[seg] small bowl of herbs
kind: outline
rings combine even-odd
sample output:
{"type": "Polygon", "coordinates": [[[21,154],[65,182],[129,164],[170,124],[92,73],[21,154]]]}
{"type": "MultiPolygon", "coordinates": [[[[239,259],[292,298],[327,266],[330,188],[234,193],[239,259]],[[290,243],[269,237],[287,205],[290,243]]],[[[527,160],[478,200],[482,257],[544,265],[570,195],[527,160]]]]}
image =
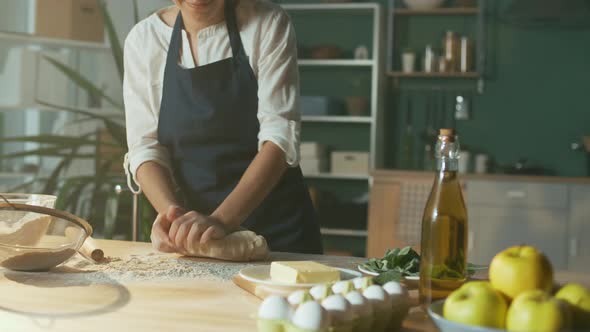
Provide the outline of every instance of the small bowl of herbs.
{"type": "MultiPolygon", "coordinates": [[[[416,286],[419,280],[420,256],[412,247],[408,246],[403,248],[396,248],[387,250],[383,258],[371,258],[366,262],[358,266],[358,270],[368,275],[375,276],[375,282],[378,284],[384,284],[390,281],[404,282],[409,286],[416,286]]],[[[478,271],[487,269],[487,266],[467,263],[467,274],[471,276],[478,271]]],[[[453,269],[446,269],[441,266],[439,273],[444,274],[454,272],[453,269]]]]}

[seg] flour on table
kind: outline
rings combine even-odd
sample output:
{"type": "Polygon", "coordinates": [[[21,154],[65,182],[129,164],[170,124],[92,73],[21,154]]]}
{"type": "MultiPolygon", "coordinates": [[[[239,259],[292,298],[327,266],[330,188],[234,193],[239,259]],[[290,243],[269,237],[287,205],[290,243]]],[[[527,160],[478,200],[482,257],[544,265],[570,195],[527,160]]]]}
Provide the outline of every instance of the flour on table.
{"type": "Polygon", "coordinates": [[[70,275],[74,278],[79,277],[98,283],[143,281],[165,281],[169,280],[190,279],[228,281],[242,269],[254,264],[234,263],[215,261],[208,262],[198,261],[190,258],[173,256],[168,254],[151,253],[143,255],[132,255],[127,258],[106,257],[102,263],[98,264],[92,263],[78,255],[65,264],[50,271],[49,274],[70,275]]]}

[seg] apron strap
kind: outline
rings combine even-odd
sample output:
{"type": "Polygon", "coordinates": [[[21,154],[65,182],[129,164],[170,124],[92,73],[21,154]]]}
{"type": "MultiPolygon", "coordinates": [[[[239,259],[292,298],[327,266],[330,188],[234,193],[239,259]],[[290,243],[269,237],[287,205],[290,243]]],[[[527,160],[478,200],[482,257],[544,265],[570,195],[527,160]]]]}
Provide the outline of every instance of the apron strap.
{"type": "Polygon", "coordinates": [[[236,13],[236,4],[234,0],[225,0],[225,18],[233,56],[237,60],[244,60],[247,58],[244,50],[238,27],[236,13]]]}
{"type": "Polygon", "coordinates": [[[167,64],[171,66],[177,65],[180,53],[180,49],[182,41],[182,37],[181,33],[184,25],[182,15],[179,11],[176,19],[171,38],[168,52],[167,57],[167,64]]]}
{"type": "MultiPolygon", "coordinates": [[[[225,0],[225,18],[233,57],[237,60],[242,60],[247,59],[239,32],[235,9],[236,5],[234,0],[225,0]]],[[[173,30],[166,62],[171,65],[176,65],[178,61],[182,41],[181,32],[184,26],[182,15],[179,11],[173,30]]]]}

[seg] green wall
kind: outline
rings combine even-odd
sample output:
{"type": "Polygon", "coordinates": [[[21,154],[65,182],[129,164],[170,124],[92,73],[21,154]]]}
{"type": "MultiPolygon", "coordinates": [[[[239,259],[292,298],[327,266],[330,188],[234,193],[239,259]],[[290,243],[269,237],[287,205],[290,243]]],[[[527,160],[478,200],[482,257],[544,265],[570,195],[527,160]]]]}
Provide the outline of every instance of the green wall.
{"type": "Polygon", "coordinates": [[[474,120],[457,125],[464,141],[489,153],[501,162],[509,162],[521,157],[528,157],[531,161],[555,171],[559,176],[586,176],[586,161],[583,153],[570,151],[569,143],[581,139],[581,135],[590,135],[590,30],[568,30],[546,29],[525,30],[495,22],[492,26],[490,49],[491,56],[490,80],[486,82],[484,94],[476,97],[474,120]]]}
{"type": "MultiPolygon", "coordinates": [[[[549,169],[562,176],[586,176],[586,157],[583,153],[570,151],[570,143],[590,134],[590,29],[576,30],[549,28],[525,29],[499,22],[498,13],[508,0],[491,1],[487,16],[487,60],[485,85],[483,95],[475,94],[476,80],[401,79],[396,90],[392,89],[392,80],[388,81],[386,116],[386,161],[388,167],[395,167],[402,125],[405,121],[405,102],[410,94],[413,102],[413,120],[416,131],[420,133],[424,124],[425,100],[430,86],[441,86],[452,91],[444,94],[448,116],[445,125],[451,125],[451,99],[456,91],[473,93],[473,119],[456,123],[463,144],[474,151],[487,153],[501,164],[513,163],[520,158],[527,158],[533,164],[549,169]],[[409,93],[409,89],[420,89],[409,93]]],[[[356,44],[369,44],[371,32],[368,15],[309,14],[309,12],[291,13],[300,44],[333,43],[351,52],[356,44]]],[[[395,27],[396,35],[395,64],[399,65],[399,50],[409,46],[421,53],[425,44],[431,43],[438,48],[445,30],[449,29],[474,37],[475,19],[471,17],[446,17],[412,16],[398,18],[395,27]]],[[[309,68],[302,71],[302,93],[337,96],[357,93],[362,96],[368,93],[368,69],[325,69],[309,68]]],[[[367,139],[362,128],[357,128],[348,135],[339,135],[338,147],[358,147],[358,141],[367,139]]],[[[328,135],[304,123],[303,138],[309,140],[328,135]]]]}
{"type": "MultiPolygon", "coordinates": [[[[489,8],[487,24],[487,61],[484,94],[473,96],[473,119],[469,121],[458,121],[456,126],[461,136],[461,141],[472,150],[489,154],[500,164],[510,164],[521,158],[527,158],[532,164],[546,168],[561,176],[587,176],[586,155],[570,150],[570,142],[580,141],[582,135],[590,135],[590,100],[587,96],[590,89],[590,29],[572,30],[553,28],[524,29],[500,22],[498,14],[508,1],[495,1],[493,7],[489,8]]],[[[458,17],[403,17],[396,24],[399,47],[422,45],[431,42],[436,45],[447,27],[472,36],[474,19],[458,17]]],[[[390,118],[389,128],[396,128],[398,133],[405,116],[405,101],[410,93],[403,90],[409,85],[416,87],[431,85],[441,81],[428,80],[412,81],[400,81],[401,90],[393,96],[393,108],[397,110],[396,115],[390,118]]],[[[411,92],[414,103],[414,119],[419,131],[423,125],[424,107],[424,93],[411,92]]],[[[474,90],[475,80],[445,80],[446,87],[457,86],[457,91],[474,90]]],[[[448,92],[446,100],[448,115],[451,111],[453,94],[448,92]]],[[[395,153],[395,144],[389,151],[395,153]]],[[[453,123],[448,117],[446,125],[453,123]]],[[[395,134],[392,139],[398,138],[400,134],[395,134]]],[[[390,157],[390,165],[395,164],[390,157]]]]}

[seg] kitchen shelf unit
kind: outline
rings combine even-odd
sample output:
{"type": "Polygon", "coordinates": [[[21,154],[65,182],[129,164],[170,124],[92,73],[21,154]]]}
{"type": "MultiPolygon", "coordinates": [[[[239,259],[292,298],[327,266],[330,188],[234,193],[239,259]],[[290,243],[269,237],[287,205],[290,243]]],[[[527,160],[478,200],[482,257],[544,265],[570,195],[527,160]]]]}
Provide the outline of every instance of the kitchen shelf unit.
{"type": "Polygon", "coordinates": [[[414,72],[408,73],[396,71],[394,72],[389,72],[388,76],[396,78],[466,78],[479,78],[481,75],[477,72],[436,72],[432,73],[422,72],[414,72]]]}
{"type": "Polygon", "coordinates": [[[372,60],[368,60],[346,59],[298,59],[298,66],[352,66],[369,67],[374,65],[376,63],[372,60]]]}
{"type": "Polygon", "coordinates": [[[302,122],[322,122],[345,123],[352,123],[367,124],[371,124],[373,120],[372,117],[366,116],[313,116],[302,116],[302,122]]]}
{"type": "MultiPolygon", "coordinates": [[[[485,41],[485,20],[486,0],[477,0],[477,7],[448,7],[429,9],[420,9],[420,10],[397,7],[398,0],[388,0],[387,37],[387,46],[386,65],[387,75],[394,79],[394,87],[398,87],[400,79],[418,79],[422,78],[427,79],[444,79],[448,78],[457,79],[477,79],[477,83],[476,88],[479,93],[483,93],[484,83],[484,74],[486,58],[485,41]],[[473,16],[477,21],[474,56],[475,71],[464,73],[459,72],[437,73],[427,73],[423,72],[403,73],[394,69],[394,57],[396,53],[399,53],[395,44],[395,24],[398,18],[412,16],[430,16],[434,17],[439,16],[443,17],[454,16],[473,16]]],[[[416,67],[421,67],[419,61],[416,67]]]]}
{"type": "Polygon", "coordinates": [[[455,15],[460,16],[473,15],[477,15],[479,12],[478,8],[464,7],[452,7],[450,8],[446,8],[424,9],[415,9],[399,8],[391,9],[394,15],[426,15],[430,16],[443,15],[455,15]]]}
{"type": "MultiPolygon", "coordinates": [[[[370,157],[370,169],[378,168],[383,166],[383,98],[385,75],[383,53],[384,42],[383,37],[385,14],[382,6],[377,3],[333,3],[327,4],[322,3],[318,4],[283,4],[282,6],[288,13],[297,11],[299,15],[303,15],[305,11],[326,14],[326,20],[330,20],[328,14],[359,15],[371,14],[371,32],[372,46],[369,59],[299,59],[298,64],[301,69],[305,68],[306,71],[321,70],[340,70],[344,68],[357,68],[370,71],[370,91],[369,100],[370,110],[368,115],[364,116],[340,115],[328,116],[302,116],[303,128],[301,132],[305,133],[306,123],[313,123],[317,126],[324,125],[329,127],[352,124],[362,126],[366,126],[369,131],[368,142],[370,157]]],[[[352,182],[354,184],[359,183],[368,189],[370,185],[370,174],[336,174],[327,172],[316,174],[305,174],[305,178],[309,181],[320,181],[332,183],[352,182]]],[[[368,231],[361,229],[329,228],[322,228],[321,233],[328,236],[366,238],[368,231]]],[[[302,34],[298,34],[299,39],[304,39],[302,34]]]]}
{"type": "Polygon", "coordinates": [[[356,12],[369,12],[373,14],[373,48],[371,52],[373,58],[364,60],[352,59],[299,59],[297,64],[301,67],[311,66],[324,67],[340,67],[344,66],[359,67],[366,67],[371,70],[371,81],[370,112],[370,116],[302,116],[302,122],[323,122],[346,123],[366,123],[371,125],[371,131],[370,154],[371,152],[370,165],[371,169],[382,166],[382,128],[379,120],[383,117],[383,106],[382,99],[383,91],[382,84],[384,79],[383,70],[382,52],[383,46],[381,41],[383,18],[383,12],[381,6],[377,3],[337,3],[333,4],[283,4],[282,7],[287,11],[305,11],[356,12]]]}
{"type": "Polygon", "coordinates": [[[368,231],[364,230],[341,229],[330,228],[320,228],[320,233],[324,235],[339,236],[361,237],[367,237],[368,235],[368,231]]]}
{"type": "Polygon", "coordinates": [[[311,174],[305,174],[305,177],[309,179],[321,179],[344,180],[362,180],[367,181],[371,178],[368,174],[349,174],[327,173],[321,173],[313,174],[309,173],[311,174]]]}

